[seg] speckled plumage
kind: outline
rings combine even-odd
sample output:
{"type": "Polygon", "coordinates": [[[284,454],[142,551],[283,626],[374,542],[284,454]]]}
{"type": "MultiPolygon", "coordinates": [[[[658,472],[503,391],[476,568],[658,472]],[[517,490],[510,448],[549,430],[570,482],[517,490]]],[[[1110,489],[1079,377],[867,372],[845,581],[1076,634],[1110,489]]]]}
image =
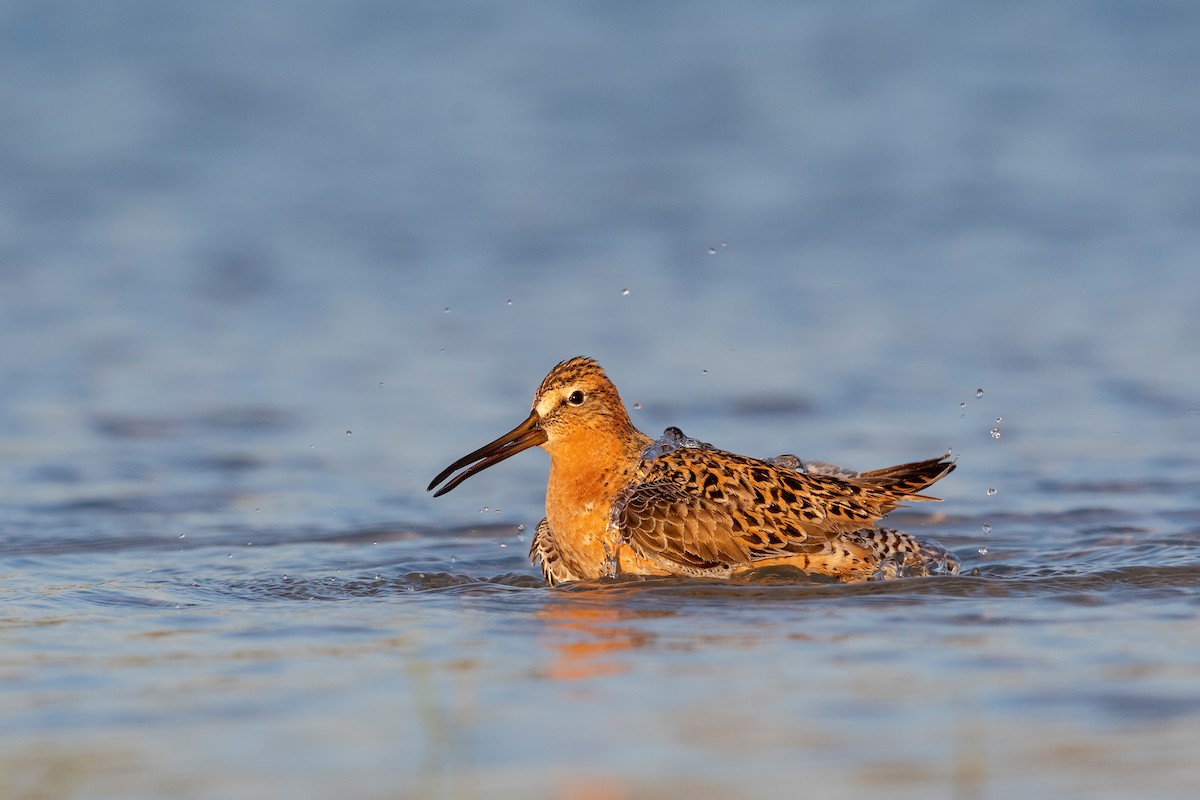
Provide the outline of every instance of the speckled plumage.
{"type": "Polygon", "coordinates": [[[459,468],[467,467],[437,492],[445,493],[473,474],[528,447],[539,445],[551,455],[546,518],[537,526],[529,552],[550,585],[622,573],[722,578],[762,566],[787,565],[849,581],[958,569],[954,557],[934,544],[875,524],[904,501],[934,500],[919,493],[954,469],[954,462],[939,458],[860,473],[820,462],[804,462],[792,455],[761,460],[726,452],[686,438],[675,428],[655,442],[633,426],[613,384],[595,361],[579,356],[556,365],[536,391],[531,414],[521,426],[451,465],[429,484],[431,490],[459,468]]]}

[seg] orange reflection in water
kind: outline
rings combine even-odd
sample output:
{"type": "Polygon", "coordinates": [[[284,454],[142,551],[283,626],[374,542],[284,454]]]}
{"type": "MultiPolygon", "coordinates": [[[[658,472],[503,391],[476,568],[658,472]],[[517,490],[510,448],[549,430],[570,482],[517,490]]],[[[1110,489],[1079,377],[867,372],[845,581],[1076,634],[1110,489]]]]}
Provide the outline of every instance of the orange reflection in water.
{"type": "Polygon", "coordinates": [[[629,664],[619,655],[653,644],[657,637],[632,621],[672,616],[673,612],[662,610],[643,610],[614,606],[613,592],[600,592],[604,597],[563,595],[540,610],[537,615],[544,623],[543,641],[552,658],[545,668],[544,676],[555,680],[576,681],[620,674],[628,670],[629,664]]]}

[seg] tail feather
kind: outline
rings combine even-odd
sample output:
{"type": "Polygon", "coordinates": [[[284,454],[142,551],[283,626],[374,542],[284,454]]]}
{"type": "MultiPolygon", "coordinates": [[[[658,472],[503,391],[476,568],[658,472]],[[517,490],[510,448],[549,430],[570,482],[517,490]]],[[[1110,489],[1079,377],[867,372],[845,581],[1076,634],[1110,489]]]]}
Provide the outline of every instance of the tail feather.
{"type": "Polygon", "coordinates": [[[939,498],[917,493],[949,474],[956,468],[956,464],[947,454],[939,458],[898,465],[862,473],[858,476],[858,481],[878,488],[910,501],[937,501],[939,498]]]}

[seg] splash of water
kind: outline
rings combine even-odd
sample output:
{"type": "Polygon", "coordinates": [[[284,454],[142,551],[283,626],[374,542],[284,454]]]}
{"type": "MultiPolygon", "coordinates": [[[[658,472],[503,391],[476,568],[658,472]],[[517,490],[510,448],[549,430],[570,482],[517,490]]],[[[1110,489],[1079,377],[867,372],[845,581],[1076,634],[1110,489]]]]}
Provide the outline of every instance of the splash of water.
{"type": "Polygon", "coordinates": [[[799,472],[806,472],[803,462],[798,457],[792,454],[783,454],[764,459],[768,463],[784,468],[793,470],[799,472]]]}
{"type": "Polygon", "coordinates": [[[922,541],[917,552],[897,552],[883,559],[869,579],[875,581],[911,577],[923,577],[935,575],[958,575],[962,564],[953,553],[931,541],[922,541]]]}
{"type": "Polygon", "coordinates": [[[709,450],[715,449],[711,444],[695,439],[686,436],[680,428],[672,426],[665,429],[662,435],[647,447],[642,454],[643,460],[653,460],[674,452],[682,448],[709,450]]]}

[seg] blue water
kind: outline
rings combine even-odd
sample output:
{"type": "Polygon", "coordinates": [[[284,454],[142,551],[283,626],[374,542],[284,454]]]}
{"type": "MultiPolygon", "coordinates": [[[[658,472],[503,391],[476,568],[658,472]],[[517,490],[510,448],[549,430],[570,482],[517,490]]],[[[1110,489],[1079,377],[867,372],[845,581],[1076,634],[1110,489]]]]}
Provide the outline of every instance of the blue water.
{"type": "Polygon", "coordinates": [[[823,797],[1191,797],[1200,775],[1200,397],[1200,9],[1192,3],[663,3],[619,4],[300,2],[173,4],[8,3],[0,13],[0,795],[18,797],[742,797],[804,792],[823,797]],[[435,501],[423,489],[441,467],[520,422],[545,371],[576,353],[599,359],[648,434],[672,424],[722,448],[762,456],[788,452],[864,470],[955,450],[959,468],[936,488],[946,502],[897,512],[890,521],[954,549],[963,575],[850,586],[800,582],[786,573],[727,585],[665,580],[546,590],[525,555],[544,500],[545,456],[524,453],[435,501]]]}

